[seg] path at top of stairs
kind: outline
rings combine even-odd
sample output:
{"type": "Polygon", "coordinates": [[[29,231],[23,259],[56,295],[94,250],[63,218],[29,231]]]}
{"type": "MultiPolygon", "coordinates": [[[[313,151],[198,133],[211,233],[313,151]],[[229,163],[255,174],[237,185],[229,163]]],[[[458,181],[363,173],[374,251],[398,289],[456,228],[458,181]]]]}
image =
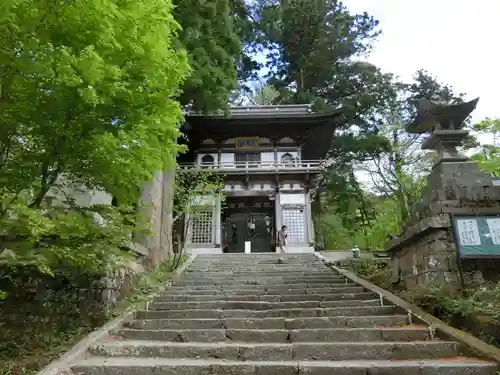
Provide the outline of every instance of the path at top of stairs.
{"type": "Polygon", "coordinates": [[[496,370],[495,364],[461,356],[457,343],[434,338],[428,327],[409,324],[408,314],[391,305],[382,304],[379,296],[367,291],[326,267],[312,254],[284,255],[284,264],[278,264],[277,254],[223,254],[197,257],[175,284],[149,304],[148,310],[137,312],[134,320],[91,348],[89,356],[72,367],[75,373],[85,375],[292,375],[484,375],[493,375],[496,370]]]}

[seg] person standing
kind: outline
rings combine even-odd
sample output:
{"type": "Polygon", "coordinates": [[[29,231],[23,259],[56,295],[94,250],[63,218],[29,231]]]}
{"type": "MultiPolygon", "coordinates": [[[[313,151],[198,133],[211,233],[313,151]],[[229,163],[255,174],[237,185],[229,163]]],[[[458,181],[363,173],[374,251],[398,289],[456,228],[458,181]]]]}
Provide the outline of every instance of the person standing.
{"type": "Polygon", "coordinates": [[[286,231],[287,227],[286,225],[282,225],[281,229],[278,231],[277,238],[277,243],[280,250],[280,253],[285,253],[286,243],[287,234],[286,231]]]}
{"type": "Polygon", "coordinates": [[[250,216],[248,220],[248,225],[249,235],[251,238],[255,237],[256,233],[255,232],[255,218],[254,220],[253,216],[250,216]]]}
{"type": "Polygon", "coordinates": [[[235,223],[233,223],[232,226],[232,242],[233,244],[237,244],[237,227],[235,223]]]}
{"type": "Polygon", "coordinates": [[[271,233],[271,218],[266,214],[264,218],[266,232],[269,234],[271,233]]]}

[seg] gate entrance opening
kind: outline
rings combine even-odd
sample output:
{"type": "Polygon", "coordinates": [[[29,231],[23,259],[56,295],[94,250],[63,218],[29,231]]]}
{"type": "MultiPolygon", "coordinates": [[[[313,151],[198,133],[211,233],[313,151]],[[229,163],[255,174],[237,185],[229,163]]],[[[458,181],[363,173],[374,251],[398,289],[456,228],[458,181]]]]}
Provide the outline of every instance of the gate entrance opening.
{"type": "Polygon", "coordinates": [[[245,241],[251,241],[251,252],[274,252],[275,248],[273,239],[275,231],[275,204],[266,196],[256,196],[254,197],[227,197],[225,203],[222,220],[223,226],[223,244],[227,241],[229,252],[232,253],[244,252],[245,246],[245,241]],[[255,222],[255,232],[252,234],[249,228],[248,222],[251,217],[255,222]],[[270,219],[270,232],[266,230],[265,220],[266,216],[270,219]]]}

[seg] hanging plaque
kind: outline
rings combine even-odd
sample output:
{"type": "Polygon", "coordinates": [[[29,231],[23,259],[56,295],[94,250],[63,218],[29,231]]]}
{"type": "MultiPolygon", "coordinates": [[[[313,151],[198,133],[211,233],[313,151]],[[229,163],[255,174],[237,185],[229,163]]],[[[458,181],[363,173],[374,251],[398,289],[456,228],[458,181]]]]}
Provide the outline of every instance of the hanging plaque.
{"type": "Polygon", "coordinates": [[[240,138],[236,138],[236,149],[239,150],[254,150],[259,148],[259,137],[242,137],[240,138]]]}

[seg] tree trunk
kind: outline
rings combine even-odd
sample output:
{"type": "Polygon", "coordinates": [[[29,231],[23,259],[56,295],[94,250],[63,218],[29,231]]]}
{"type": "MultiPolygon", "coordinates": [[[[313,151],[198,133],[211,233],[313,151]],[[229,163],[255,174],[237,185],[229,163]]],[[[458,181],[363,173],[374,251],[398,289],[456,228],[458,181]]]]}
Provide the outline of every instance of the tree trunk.
{"type": "Polygon", "coordinates": [[[158,172],[154,174],[153,179],[144,186],[141,192],[140,202],[141,201],[140,213],[149,225],[150,232],[146,234],[137,231],[134,235],[134,240],[145,247],[149,250],[149,262],[154,267],[161,263],[164,259],[161,247],[161,239],[160,235],[161,231],[162,212],[163,172],[158,172]]]}
{"type": "Polygon", "coordinates": [[[173,213],[174,188],[176,171],[174,162],[173,165],[167,168],[163,173],[162,200],[162,215],[161,224],[160,243],[161,249],[166,259],[169,259],[173,253],[172,235],[173,213]]]}

